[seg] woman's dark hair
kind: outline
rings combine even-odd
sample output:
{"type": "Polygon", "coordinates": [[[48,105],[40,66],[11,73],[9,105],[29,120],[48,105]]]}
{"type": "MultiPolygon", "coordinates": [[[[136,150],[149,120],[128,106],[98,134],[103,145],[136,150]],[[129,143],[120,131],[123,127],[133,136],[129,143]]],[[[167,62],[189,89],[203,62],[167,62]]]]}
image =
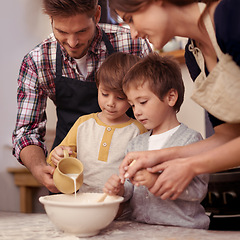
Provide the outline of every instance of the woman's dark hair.
{"type": "Polygon", "coordinates": [[[98,2],[98,0],[43,0],[43,12],[48,15],[52,17],[58,16],[67,17],[79,14],[83,14],[84,13],[88,15],[90,17],[94,16],[94,14],[97,8],[98,2]]]}
{"type": "MultiPolygon", "coordinates": [[[[113,10],[117,10],[123,12],[135,12],[141,9],[141,8],[151,4],[160,0],[109,0],[109,7],[113,10]]],[[[183,6],[194,3],[195,2],[199,2],[210,3],[218,1],[218,0],[176,0],[163,0],[161,1],[166,2],[179,6],[183,6]]]]}
{"type": "MultiPolygon", "coordinates": [[[[145,8],[146,7],[151,4],[160,0],[109,0],[109,5],[111,14],[114,19],[117,19],[117,15],[116,11],[118,11],[128,13],[133,13],[145,8]]],[[[218,1],[219,0],[162,0],[163,2],[167,2],[177,6],[183,6],[197,2],[203,2],[207,4],[207,8],[211,3],[218,1]]]]}
{"type": "Polygon", "coordinates": [[[174,107],[173,107],[176,112],[179,111],[184,99],[184,92],[185,90],[180,68],[179,64],[171,57],[167,56],[163,57],[156,53],[151,53],[142,59],[131,68],[125,76],[123,80],[123,89],[126,93],[130,87],[136,87],[142,86],[145,82],[149,83],[150,90],[162,101],[166,95],[171,89],[175,89],[178,93],[178,98],[174,107]]]}

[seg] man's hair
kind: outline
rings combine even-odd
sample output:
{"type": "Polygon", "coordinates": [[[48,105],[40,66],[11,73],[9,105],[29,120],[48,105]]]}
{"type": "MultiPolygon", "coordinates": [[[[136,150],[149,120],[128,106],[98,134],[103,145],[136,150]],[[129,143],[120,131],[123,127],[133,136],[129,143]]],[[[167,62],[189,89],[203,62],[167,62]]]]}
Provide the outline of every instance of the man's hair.
{"type": "Polygon", "coordinates": [[[60,16],[65,17],[73,16],[79,14],[86,14],[90,17],[93,17],[98,5],[98,0],[43,0],[43,12],[48,15],[52,17],[60,16]]]}
{"type": "Polygon", "coordinates": [[[97,72],[96,79],[96,84],[98,88],[100,84],[100,83],[104,85],[104,87],[111,91],[114,91],[118,93],[122,96],[126,97],[126,96],[123,91],[122,86],[122,81],[125,75],[130,68],[140,60],[140,57],[130,54],[121,52],[117,52],[112,54],[108,57],[105,60],[102,64],[97,72]]]}
{"type": "Polygon", "coordinates": [[[176,112],[178,112],[181,106],[184,99],[184,85],[179,64],[171,57],[167,56],[163,57],[156,53],[151,53],[142,59],[130,69],[123,79],[123,90],[126,92],[131,86],[136,87],[142,86],[145,82],[149,83],[150,90],[162,101],[166,95],[171,89],[175,89],[178,93],[178,98],[174,107],[173,107],[176,112]]]}

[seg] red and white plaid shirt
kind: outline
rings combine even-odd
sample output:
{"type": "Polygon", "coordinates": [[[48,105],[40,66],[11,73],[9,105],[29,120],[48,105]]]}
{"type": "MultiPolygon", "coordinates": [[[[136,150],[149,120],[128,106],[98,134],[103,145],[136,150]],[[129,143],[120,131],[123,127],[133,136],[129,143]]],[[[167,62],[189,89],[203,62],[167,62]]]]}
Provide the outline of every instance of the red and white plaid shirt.
{"type": "MultiPolygon", "coordinates": [[[[54,103],[55,99],[55,87],[54,80],[56,76],[56,49],[57,41],[52,33],[49,37],[37,46],[29,53],[24,58],[20,70],[18,81],[18,89],[17,93],[18,105],[18,109],[16,125],[12,138],[13,142],[13,155],[21,162],[19,155],[21,150],[28,145],[36,145],[42,147],[47,155],[47,150],[44,144],[44,138],[46,131],[46,104],[48,96],[54,103]]],[[[106,24],[99,24],[97,27],[96,35],[87,53],[87,79],[78,70],[76,61],[68,55],[66,51],[61,47],[63,57],[62,58],[62,75],[69,78],[77,79],[83,81],[95,81],[95,79],[91,79],[91,72],[94,71],[96,64],[98,69],[99,67],[108,55],[105,43],[102,39],[102,33],[101,28],[105,31],[111,43],[116,51],[127,52],[142,57],[148,54],[151,50],[151,48],[147,41],[142,39],[132,40],[128,29],[116,25],[106,24]]]]}

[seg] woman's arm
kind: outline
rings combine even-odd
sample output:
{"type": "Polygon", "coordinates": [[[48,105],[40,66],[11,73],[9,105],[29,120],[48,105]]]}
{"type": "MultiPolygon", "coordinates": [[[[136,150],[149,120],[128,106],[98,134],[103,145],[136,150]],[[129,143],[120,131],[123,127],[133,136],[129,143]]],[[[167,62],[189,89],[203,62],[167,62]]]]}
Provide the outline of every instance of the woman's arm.
{"type": "Polygon", "coordinates": [[[224,170],[235,167],[240,165],[240,147],[240,137],[239,137],[220,146],[206,152],[187,158],[181,158],[166,162],[163,163],[154,168],[151,169],[152,172],[159,170],[163,171],[159,177],[155,184],[150,190],[150,192],[157,196],[159,196],[163,199],[171,198],[173,200],[177,198],[183,191],[188,185],[193,178],[198,175],[204,173],[211,173],[224,170]]]}
{"type": "Polygon", "coordinates": [[[161,197],[163,199],[171,198],[173,200],[177,198],[189,184],[192,178],[200,174],[207,173],[211,173],[224,170],[235,167],[240,165],[240,147],[240,129],[239,125],[224,124],[216,128],[216,133],[210,138],[202,141],[202,144],[208,143],[209,147],[205,147],[202,152],[200,151],[195,155],[191,155],[188,157],[176,159],[171,161],[165,162],[151,169],[151,172],[159,171],[163,171],[159,177],[155,184],[150,190],[154,194],[161,197]]]}
{"type": "Polygon", "coordinates": [[[154,185],[150,190],[154,194],[164,199],[170,198],[175,199],[179,196],[186,187],[195,176],[204,173],[209,173],[228,169],[240,165],[240,158],[239,160],[240,152],[240,124],[223,124],[215,128],[215,134],[209,138],[192,144],[181,147],[175,147],[166,149],[144,152],[133,152],[128,154],[123,161],[120,167],[120,177],[123,179],[127,177],[132,177],[138,169],[147,168],[152,168],[148,171],[154,172],[163,171],[154,185]],[[127,167],[134,158],[136,161],[134,165],[130,167],[127,167]]]}

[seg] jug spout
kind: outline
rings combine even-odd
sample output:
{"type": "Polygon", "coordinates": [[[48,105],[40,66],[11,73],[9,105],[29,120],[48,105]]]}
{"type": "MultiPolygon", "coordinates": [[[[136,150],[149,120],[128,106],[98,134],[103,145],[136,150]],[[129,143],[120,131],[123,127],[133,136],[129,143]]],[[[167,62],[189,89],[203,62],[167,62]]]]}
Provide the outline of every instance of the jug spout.
{"type": "Polygon", "coordinates": [[[81,161],[76,158],[70,157],[68,156],[68,152],[66,151],[67,153],[64,152],[64,158],[58,162],[57,166],[54,172],[53,177],[54,182],[59,191],[63,192],[61,193],[71,194],[75,192],[75,188],[74,183],[76,180],[76,189],[78,190],[81,186],[83,182],[83,166],[81,162],[81,161]]]}

